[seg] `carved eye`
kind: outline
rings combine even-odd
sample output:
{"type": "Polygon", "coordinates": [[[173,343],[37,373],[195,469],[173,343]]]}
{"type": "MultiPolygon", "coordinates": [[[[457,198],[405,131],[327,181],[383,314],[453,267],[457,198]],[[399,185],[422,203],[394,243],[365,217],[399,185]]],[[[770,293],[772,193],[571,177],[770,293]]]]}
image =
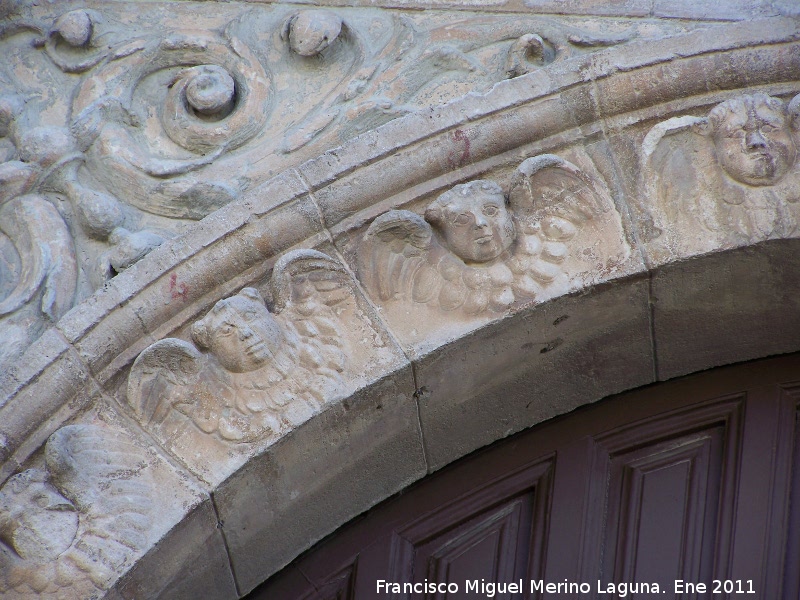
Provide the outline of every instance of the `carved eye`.
{"type": "Polygon", "coordinates": [[[471,219],[469,215],[465,213],[461,213],[454,218],[453,221],[456,225],[466,225],[470,223],[471,219]]]}
{"type": "Polygon", "coordinates": [[[760,128],[762,133],[770,133],[775,131],[779,128],[771,124],[765,123],[760,128]]]}
{"type": "Polygon", "coordinates": [[[494,205],[488,205],[483,208],[483,212],[485,216],[493,217],[497,215],[499,211],[498,207],[494,205]]]}
{"type": "Polygon", "coordinates": [[[230,335],[234,332],[235,328],[234,326],[228,323],[226,323],[222,325],[218,331],[218,334],[224,336],[230,335]]]}

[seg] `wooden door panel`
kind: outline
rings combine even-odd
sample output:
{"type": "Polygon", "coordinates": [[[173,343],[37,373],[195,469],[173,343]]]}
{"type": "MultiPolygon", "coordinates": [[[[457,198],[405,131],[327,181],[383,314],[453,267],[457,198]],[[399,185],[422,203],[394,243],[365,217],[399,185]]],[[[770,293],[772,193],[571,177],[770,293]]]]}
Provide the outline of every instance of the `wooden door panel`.
{"type": "Polygon", "coordinates": [[[596,485],[608,482],[606,490],[607,506],[605,518],[597,514],[591,521],[606,524],[603,534],[603,561],[599,578],[605,582],[641,582],[658,583],[660,588],[672,590],[675,579],[693,582],[710,581],[715,577],[715,557],[725,564],[729,551],[729,537],[720,530],[730,529],[731,512],[726,506],[735,504],[738,457],[741,451],[741,415],[745,398],[740,396],[719,401],[712,400],[688,410],[650,420],[598,437],[595,478],[596,485]]]}
{"type": "MultiPolygon", "coordinates": [[[[482,597],[465,591],[465,581],[510,582],[531,580],[585,582],[592,586],[589,595],[562,594],[554,597],[599,598],[594,582],[658,582],[666,598],[708,598],[710,594],[674,594],[674,580],[711,584],[714,579],[741,579],[757,593],[718,595],[713,598],[800,599],[800,354],[713,371],[621,395],[539,426],[475,454],[431,476],[340,532],[252,593],[252,599],[309,600],[364,600],[376,598],[443,600],[482,597]],[[395,582],[456,582],[459,593],[376,594],[377,579],[395,582]]],[[[495,598],[524,599],[539,597],[528,589],[519,594],[497,594],[495,598]]]]}
{"type": "Polygon", "coordinates": [[[324,584],[320,588],[317,594],[320,600],[354,600],[356,596],[355,591],[355,573],[357,566],[356,562],[335,574],[324,584]]]}
{"type": "MultiPolygon", "coordinates": [[[[413,522],[393,535],[390,542],[392,559],[387,580],[397,582],[457,582],[460,590],[456,594],[441,593],[425,594],[426,600],[455,600],[466,597],[465,580],[515,581],[530,575],[541,576],[544,539],[547,527],[548,506],[552,492],[552,473],[555,461],[551,458],[512,474],[498,478],[413,522]]],[[[512,598],[507,594],[498,594],[497,599],[512,598]]],[[[396,598],[417,597],[403,594],[396,598]]]]}
{"type": "Polygon", "coordinates": [[[800,598],[800,387],[787,387],[781,390],[782,394],[783,406],[782,416],[789,425],[789,431],[792,442],[791,447],[792,453],[789,498],[785,530],[785,554],[781,562],[783,567],[782,582],[784,586],[783,597],[795,600],[800,598]]]}
{"type": "Polygon", "coordinates": [[[609,546],[615,543],[615,552],[607,552],[610,564],[604,571],[616,581],[633,582],[659,582],[663,588],[679,577],[691,581],[698,581],[703,570],[706,577],[710,575],[711,557],[703,557],[702,544],[704,533],[714,533],[713,518],[706,519],[706,508],[714,508],[719,496],[719,436],[709,435],[694,435],[677,447],[671,446],[654,453],[651,447],[613,460],[610,494],[617,497],[610,509],[609,522],[612,526],[605,536],[609,546]],[[705,563],[705,569],[699,568],[700,561],[705,563]]]}

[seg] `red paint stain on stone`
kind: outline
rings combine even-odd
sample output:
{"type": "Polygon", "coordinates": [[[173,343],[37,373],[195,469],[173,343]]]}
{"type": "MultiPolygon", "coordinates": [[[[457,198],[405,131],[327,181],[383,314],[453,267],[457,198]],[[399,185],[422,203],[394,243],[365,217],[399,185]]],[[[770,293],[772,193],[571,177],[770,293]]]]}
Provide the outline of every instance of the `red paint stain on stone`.
{"type": "Polygon", "coordinates": [[[470,159],[470,153],[471,149],[470,145],[470,141],[466,133],[460,129],[456,129],[451,135],[453,143],[461,146],[460,150],[457,148],[453,148],[448,154],[448,162],[451,168],[455,168],[465,165],[470,159]]]}
{"type": "Polygon", "coordinates": [[[169,286],[171,299],[175,300],[179,298],[185,301],[188,296],[188,288],[185,283],[177,284],[177,274],[173,272],[170,276],[170,281],[169,286]]]}

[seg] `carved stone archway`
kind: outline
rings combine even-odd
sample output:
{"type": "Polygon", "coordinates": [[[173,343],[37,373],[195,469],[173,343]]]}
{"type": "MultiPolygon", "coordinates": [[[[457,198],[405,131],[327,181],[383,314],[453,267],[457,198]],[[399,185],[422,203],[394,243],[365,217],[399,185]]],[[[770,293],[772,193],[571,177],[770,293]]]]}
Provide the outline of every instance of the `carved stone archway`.
{"type": "Polygon", "coordinates": [[[0,490],[0,589],[12,596],[184,597],[196,589],[213,598],[243,595],[336,527],[407,485],[485,444],[610,394],[715,366],[800,349],[798,227],[800,26],[788,7],[715,8],[666,14],[658,7],[604,17],[592,4],[588,17],[543,17],[551,8],[531,2],[479,13],[439,11],[431,17],[384,9],[310,9],[280,4],[170,5],[156,31],[147,30],[155,15],[120,5],[119,16],[92,6],[3,7],[4,43],[15,67],[0,73],[14,89],[0,104],[3,270],[0,429],[3,486],[0,490]],[[75,90],[67,102],[46,93],[61,77],[75,90]],[[297,90],[287,83],[297,71],[305,75],[297,90]],[[186,11],[195,11],[196,27],[185,28],[186,11]],[[307,87],[329,82],[316,96],[307,87]]]}

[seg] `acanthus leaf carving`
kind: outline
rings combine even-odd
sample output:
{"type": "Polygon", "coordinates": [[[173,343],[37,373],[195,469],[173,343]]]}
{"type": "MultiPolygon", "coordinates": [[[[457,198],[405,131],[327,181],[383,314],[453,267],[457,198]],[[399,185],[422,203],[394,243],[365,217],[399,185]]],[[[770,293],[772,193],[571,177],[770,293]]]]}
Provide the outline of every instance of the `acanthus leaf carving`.
{"type": "MultiPolygon", "coordinates": [[[[18,262],[18,267],[10,270],[7,285],[8,293],[0,299],[0,324],[4,331],[4,343],[0,353],[0,366],[9,363],[40,335],[48,324],[53,324],[71,308],[76,293],[78,269],[73,242],[68,228],[56,209],[40,195],[22,195],[0,205],[0,235],[10,242],[8,250],[18,262]]],[[[7,253],[5,260],[13,260],[7,253]]]]}
{"type": "Polygon", "coordinates": [[[165,37],[152,35],[133,42],[130,51],[118,52],[104,60],[77,90],[72,104],[73,128],[87,150],[89,170],[111,190],[119,180],[132,182],[120,194],[124,201],[146,212],[169,217],[198,219],[229,202],[240,193],[237,184],[199,176],[198,172],[224,154],[236,149],[261,132],[271,113],[271,77],[255,53],[237,38],[233,24],[221,35],[191,30],[176,31],[165,37]],[[155,95],[155,111],[142,103],[153,101],[155,95]]]}
{"type": "Polygon", "coordinates": [[[0,194],[0,236],[4,246],[12,247],[19,270],[10,269],[10,276],[0,282],[0,321],[10,342],[0,353],[0,364],[13,360],[27,344],[38,338],[47,326],[56,323],[86,292],[80,290],[80,281],[86,278],[97,288],[114,274],[126,268],[163,242],[163,236],[146,230],[132,232],[125,228],[127,217],[123,205],[113,196],[95,190],[81,182],[78,171],[84,159],[77,139],[65,127],[43,126],[28,127],[25,97],[7,96],[0,100],[0,132],[4,140],[7,160],[0,167],[0,180],[4,184],[0,194]],[[78,240],[82,236],[102,243],[108,246],[103,254],[88,264],[80,262],[78,240]],[[27,305],[34,296],[41,299],[39,309],[27,305]],[[59,202],[64,196],[68,202],[59,202]]]}

